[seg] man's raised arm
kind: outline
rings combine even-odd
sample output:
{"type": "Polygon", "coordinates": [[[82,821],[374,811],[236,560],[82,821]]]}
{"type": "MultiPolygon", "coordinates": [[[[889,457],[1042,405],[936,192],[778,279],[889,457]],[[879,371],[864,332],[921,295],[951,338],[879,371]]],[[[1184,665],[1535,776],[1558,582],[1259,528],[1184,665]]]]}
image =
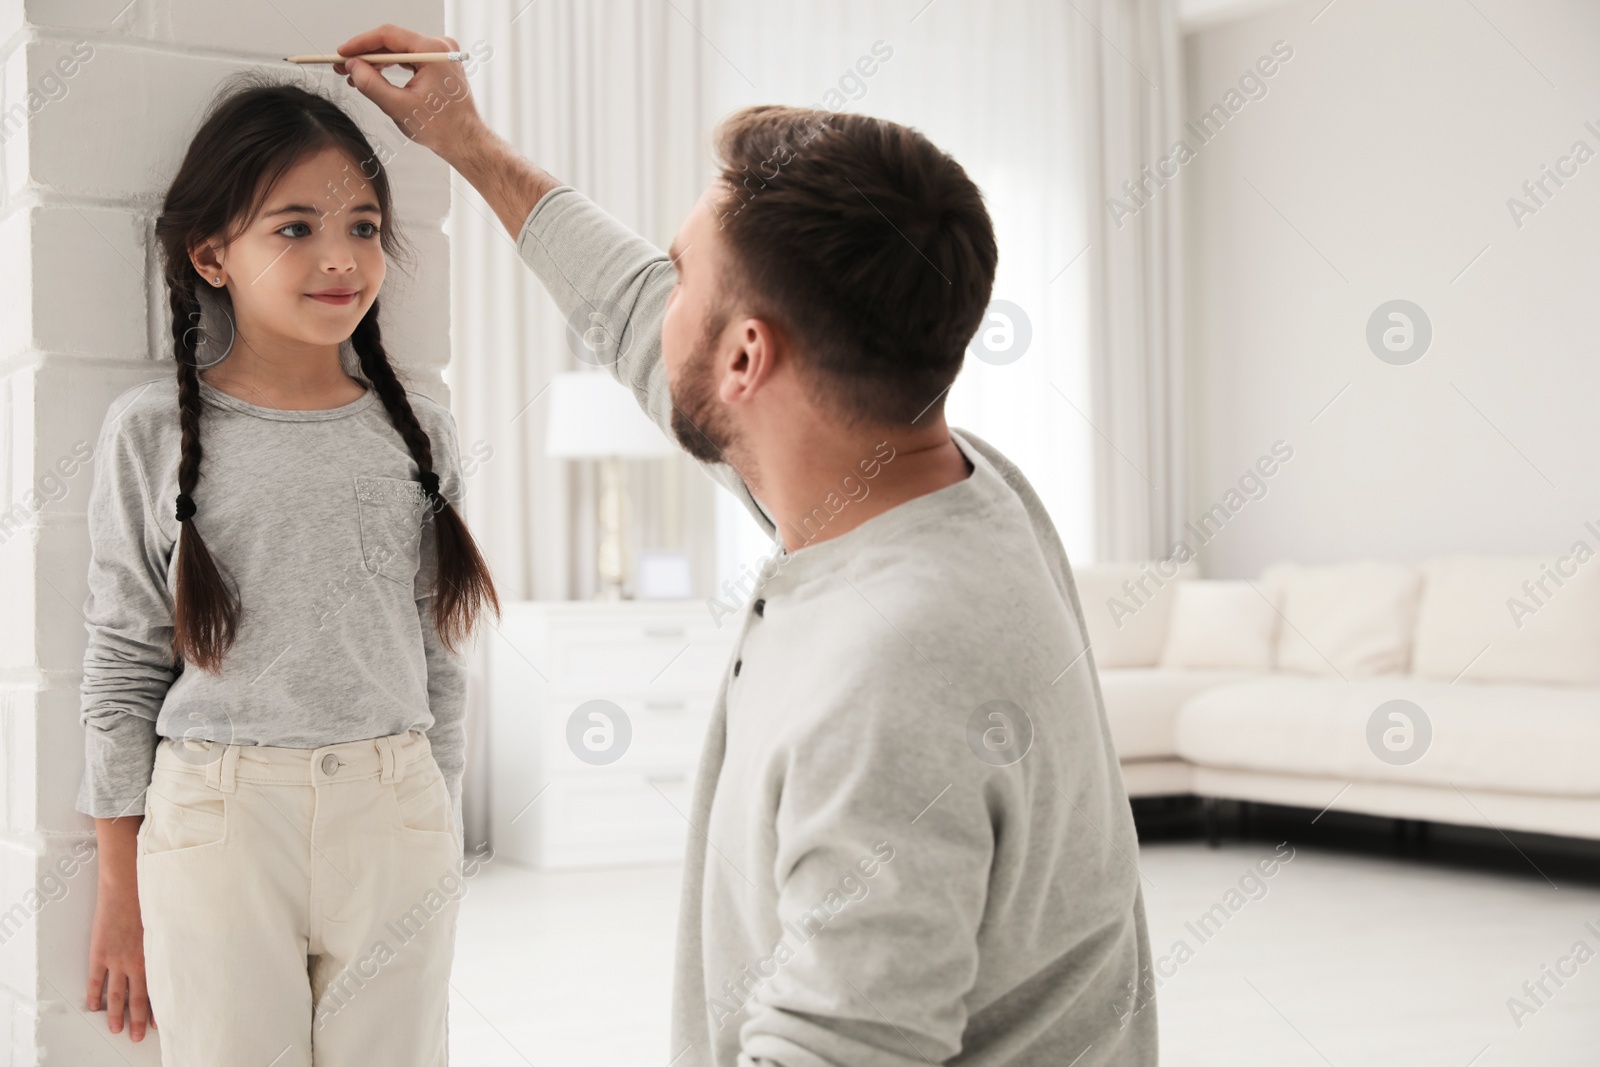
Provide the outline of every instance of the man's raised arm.
{"type": "MultiPolygon", "coordinates": [[[[486,124],[476,110],[463,68],[457,63],[401,64],[414,73],[404,86],[395,86],[366,61],[353,60],[335,67],[356,88],[380,107],[409,138],[433,151],[477,189],[518,244],[520,257],[540,278],[565,317],[578,359],[605,367],[632,392],[649,417],[676,443],[671,424],[673,406],[661,349],[661,330],[667,299],[675,283],[675,270],[667,255],[520,154],[486,124]]],[[[459,50],[457,42],[390,25],[358,35],[339,47],[340,55],[459,50]]],[[[737,472],[726,463],[707,463],[706,472],[732,491],[765,529],[776,530],[737,472]]]]}

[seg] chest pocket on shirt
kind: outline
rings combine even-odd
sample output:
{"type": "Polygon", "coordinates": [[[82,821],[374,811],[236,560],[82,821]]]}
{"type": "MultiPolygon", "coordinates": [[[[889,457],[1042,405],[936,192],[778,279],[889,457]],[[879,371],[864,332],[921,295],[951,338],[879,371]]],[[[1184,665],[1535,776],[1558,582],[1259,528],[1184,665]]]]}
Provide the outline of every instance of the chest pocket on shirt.
{"type": "Polygon", "coordinates": [[[355,482],[363,562],[368,576],[382,576],[409,587],[413,584],[419,565],[420,545],[424,522],[430,518],[427,497],[420,484],[412,480],[373,476],[356,476],[355,482]]]}

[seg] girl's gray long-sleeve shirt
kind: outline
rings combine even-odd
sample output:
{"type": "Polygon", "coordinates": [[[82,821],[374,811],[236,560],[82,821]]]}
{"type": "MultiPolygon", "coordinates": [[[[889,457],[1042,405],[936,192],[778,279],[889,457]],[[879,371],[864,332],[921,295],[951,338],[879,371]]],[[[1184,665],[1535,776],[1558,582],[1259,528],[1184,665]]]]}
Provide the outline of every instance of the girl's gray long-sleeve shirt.
{"type": "MultiPolygon", "coordinates": [[[[772,555],[735,619],[741,634],[715,703],[685,830],[687,846],[678,932],[670,1059],[678,1067],[905,1067],[1150,1067],[1158,1061],[1154,977],[1137,862],[1138,844],[1067,558],[1042,503],[1013,463],[969,432],[951,430],[973,470],[967,479],[886,510],[839,537],[772,555]]],[[[673,409],[661,349],[661,324],[675,275],[670,259],[569,186],[541,198],[520,229],[519,253],[579,331],[601,321],[618,341],[609,370],[669,434],[673,409]]],[[[802,541],[871,489],[876,464],[893,463],[894,440],[852,466],[793,534],[802,541]]],[[[773,522],[731,465],[705,466],[773,534],[773,522]]]]}
{"type": "MultiPolygon", "coordinates": [[[[458,827],[464,751],[465,662],[444,648],[432,623],[430,587],[436,538],[414,461],[375,391],[334,410],[298,411],[258,407],[203,383],[202,460],[194,521],[215,561],[239,594],[242,611],[235,641],[216,674],[176,663],[172,648],[180,429],[176,382],[169,378],[130,388],[111,405],[99,437],[88,514],[91,555],[81,715],[87,756],[76,809],[95,818],[142,814],[158,736],[307,749],[422,729],[450,788],[458,827]]],[[[431,441],[442,493],[460,510],[463,492],[456,427],[448,409],[413,391],[410,404],[431,441]]],[[[346,368],[355,361],[346,342],[346,368]]]]}

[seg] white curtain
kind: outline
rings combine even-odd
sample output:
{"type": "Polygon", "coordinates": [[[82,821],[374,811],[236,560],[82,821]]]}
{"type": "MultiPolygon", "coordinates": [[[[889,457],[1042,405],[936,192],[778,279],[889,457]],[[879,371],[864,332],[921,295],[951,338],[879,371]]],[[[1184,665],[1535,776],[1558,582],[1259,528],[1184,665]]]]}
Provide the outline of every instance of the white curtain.
{"type": "Polygon", "coordinates": [[[1180,39],[1174,0],[1075,0],[1084,24],[1078,36],[1079,80],[1089,181],[1085,204],[1090,220],[1093,416],[1096,430],[1094,515],[1097,552],[1101,560],[1141,560],[1166,557],[1182,528],[1186,503],[1184,390],[1180,227],[1184,169],[1176,159],[1160,168],[1184,133],[1180,39]]]}
{"type": "MultiPolygon", "coordinates": [[[[700,193],[707,169],[697,91],[702,41],[673,7],[654,0],[519,0],[491,5],[462,0],[451,4],[449,31],[467,49],[485,42],[492,52],[471,78],[477,106],[490,124],[528,157],[664,248],[700,193]]],[[[468,467],[467,517],[488,558],[503,600],[587,598],[594,590],[596,465],[546,458],[544,445],[549,395],[544,390],[554,373],[582,368],[566,347],[563,322],[537,281],[517,258],[513,241],[475,191],[458,176],[452,176],[452,362],[446,375],[468,467]]],[[[687,552],[702,596],[710,594],[715,574],[713,484],[684,457],[627,463],[632,501],[631,548],[687,552]]],[[[480,639],[469,686],[469,750],[463,812],[469,845],[486,833],[481,651],[495,634],[480,639]]],[[[695,0],[673,0],[679,11],[694,13],[695,0]]]]}
{"type": "MultiPolygon", "coordinates": [[[[669,6],[653,0],[539,0],[490,5],[464,2],[454,4],[450,32],[467,48],[484,41],[494,50],[472,79],[477,106],[491,125],[528,157],[664,248],[697,197],[704,178],[702,122],[696,108],[700,41],[669,6]]],[[[503,591],[510,599],[567,599],[593,592],[593,464],[547,459],[543,453],[549,395],[542,391],[556,372],[583,368],[566,348],[563,323],[535,278],[518,261],[513,241],[474,189],[455,176],[452,210],[453,356],[448,377],[465,453],[474,443],[493,454],[468,481],[468,512],[503,591]]],[[[682,459],[630,465],[635,548],[678,549],[705,541],[692,526],[709,525],[709,483],[682,459]]],[[[711,549],[699,561],[709,581],[711,549]]]]}

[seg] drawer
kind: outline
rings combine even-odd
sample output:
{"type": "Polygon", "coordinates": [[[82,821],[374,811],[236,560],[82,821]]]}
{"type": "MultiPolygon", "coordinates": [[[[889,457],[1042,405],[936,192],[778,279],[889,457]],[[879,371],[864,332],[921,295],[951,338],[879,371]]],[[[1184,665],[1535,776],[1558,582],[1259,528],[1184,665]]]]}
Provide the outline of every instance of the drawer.
{"type": "Polygon", "coordinates": [[[620,625],[572,625],[554,628],[549,636],[549,670],[551,691],[575,695],[657,687],[671,691],[717,689],[728,666],[733,645],[732,634],[717,631],[711,624],[656,623],[643,622],[620,625]]]}
{"type": "Polygon", "coordinates": [[[659,776],[628,775],[599,778],[554,779],[538,802],[540,830],[539,866],[550,868],[680,861],[687,834],[691,832],[688,820],[693,784],[691,773],[659,776]]]}
{"type": "MultiPolygon", "coordinates": [[[[715,696],[705,693],[692,697],[628,697],[604,698],[626,716],[629,735],[626,748],[621,755],[609,763],[592,763],[577,756],[569,740],[569,718],[592,698],[551,699],[545,706],[540,730],[543,770],[546,776],[616,771],[636,773],[671,773],[694,769],[698,763],[715,696]]],[[[619,743],[619,723],[602,707],[587,712],[583,720],[583,734],[578,745],[599,755],[619,743]]]]}
{"type": "Polygon", "coordinates": [[[712,707],[727,673],[739,626],[716,626],[701,603],[583,602],[508,602],[498,630],[488,641],[487,715],[491,834],[496,853],[514,862],[563,867],[673,861],[679,858],[689,830],[685,817],[712,707]],[[598,698],[618,705],[630,722],[629,748],[612,763],[596,764],[579,759],[567,742],[567,719],[581,704],[598,698]]]}

